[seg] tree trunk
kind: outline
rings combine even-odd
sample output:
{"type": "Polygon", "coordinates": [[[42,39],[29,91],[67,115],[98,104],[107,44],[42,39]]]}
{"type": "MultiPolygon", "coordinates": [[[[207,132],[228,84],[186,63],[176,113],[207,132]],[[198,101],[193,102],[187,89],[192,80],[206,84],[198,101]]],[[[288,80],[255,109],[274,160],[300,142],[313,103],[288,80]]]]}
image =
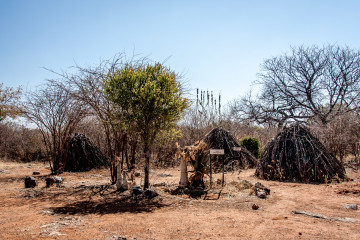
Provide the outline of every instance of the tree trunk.
{"type": "Polygon", "coordinates": [[[181,172],[180,175],[180,179],[179,186],[182,187],[186,187],[188,184],[188,179],[187,166],[185,158],[181,158],[180,161],[180,168],[181,172]]]}
{"type": "Polygon", "coordinates": [[[136,152],[137,142],[135,141],[131,143],[132,147],[131,145],[131,150],[130,165],[130,169],[133,170],[135,169],[135,165],[136,161],[135,156],[136,152]]]}
{"type": "Polygon", "coordinates": [[[129,186],[126,173],[124,170],[123,173],[122,180],[123,180],[121,188],[123,189],[121,190],[128,190],[129,188],[129,186]]]}
{"type": "Polygon", "coordinates": [[[144,182],[144,189],[150,188],[149,187],[149,172],[150,158],[149,154],[150,150],[149,145],[146,140],[146,142],[144,144],[144,152],[145,160],[144,175],[145,173],[144,182]]]}
{"type": "Polygon", "coordinates": [[[123,181],[122,176],[122,170],[120,161],[119,161],[117,169],[117,173],[116,186],[117,190],[122,190],[123,181]]]}

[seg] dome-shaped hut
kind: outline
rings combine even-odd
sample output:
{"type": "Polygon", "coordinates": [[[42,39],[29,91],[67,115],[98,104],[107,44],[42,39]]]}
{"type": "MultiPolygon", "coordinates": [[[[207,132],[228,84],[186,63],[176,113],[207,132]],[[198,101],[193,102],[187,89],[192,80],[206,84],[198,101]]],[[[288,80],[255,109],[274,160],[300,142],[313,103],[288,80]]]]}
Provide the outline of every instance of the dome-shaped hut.
{"type": "Polygon", "coordinates": [[[209,153],[209,149],[224,149],[224,155],[222,155],[219,162],[214,161],[212,162],[214,170],[217,171],[222,168],[222,163],[224,160],[225,169],[244,169],[251,168],[255,167],[257,163],[257,159],[245,148],[240,146],[232,135],[227,131],[221,128],[215,128],[207,134],[205,136],[202,140],[196,142],[193,146],[185,147],[185,152],[189,153],[189,159],[196,170],[203,168],[208,165],[209,153]]]}
{"type": "Polygon", "coordinates": [[[238,144],[234,137],[226,130],[219,128],[215,128],[210,132],[201,140],[196,142],[194,145],[185,147],[180,155],[182,160],[182,171],[180,185],[188,185],[187,177],[186,162],[190,162],[194,169],[193,173],[190,177],[190,185],[194,187],[200,186],[204,187],[204,179],[203,181],[204,174],[207,174],[213,171],[216,172],[220,172],[223,168],[224,163],[224,171],[227,171],[237,169],[246,169],[255,167],[257,163],[257,159],[246,149],[238,144]],[[212,158],[211,165],[212,163],[212,170],[210,170],[210,149],[224,149],[224,154],[217,158],[212,158]]]}
{"type": "MultiPolygon", "coordinates": [[[[257,163],[257,159],[245,148],[239,145],[233,136],[227,131],[223,129],[219,128],[215,128],[210,132],[206,135],[202,141],[204,142],[207,149],[224,149],[224,156],[225,165],[229,167],[235,166],[238,168],[244,169],[251,168],[255,167],[257,163]]],[[[220,163],[214,162],[215,169],[220,167],[220,163]]]]}
{"type": "Polygon", "coordinates": [[[258,164],[255,174],[258,178],[269,180],[285,181],[307,183],[325,183],[329,182],[334,178],[340,180],[345,178],[345,171],[342,163],[336,159],[336,157],[329,152],[322,143],[309,132],[309,130],[299,125],[293,125],[279,133],[266,147],[258,164]]]}
{"type": "Polygon", "coordinates": [[[100,149],[95,145],[83,134],[76,134],[70,140],[68,149],[67,156],[64,166],[64,170],[70,172],[75,172],[88,171],[94,168],[105,166],[108,166],[108,162],[106,158],[102,153],[100,149]]]}

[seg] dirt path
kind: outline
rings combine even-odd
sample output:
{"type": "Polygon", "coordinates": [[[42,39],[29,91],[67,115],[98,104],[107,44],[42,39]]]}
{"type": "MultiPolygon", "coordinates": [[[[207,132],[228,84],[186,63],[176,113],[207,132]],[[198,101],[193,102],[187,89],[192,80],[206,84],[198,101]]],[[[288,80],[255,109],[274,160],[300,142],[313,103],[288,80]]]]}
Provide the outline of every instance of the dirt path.
{"type": "MultiPolygon", "coordinates": [[[[176,169],[156,170],[152,173],[151,182],[167,186],[155,187],[160,195],[152,200],[130,197],[128,191],[120,194],[109,184],[108,170],[96,170],[85,173],[66,173],[62,175],[65,180],[61,187],[45,188],[44,177],[50,173],[48,166],[39,163],[25,164],[0,162],[0,239],[159,239],[360,239],[360,210],[350,210],[342,207],[346,204],[352,203],[360,205],[360,174],[348,169],[348,176],[355,181],[338,184],[314,185],[260,181],[252,176],[254,170],[226,174],[226,185],[219,200],[192,199],[187,196],[170,195],[166,190],[178,182],[180,172],[176,169]],[[250,194],[250,190],[239,187],[240,180],[246,180],[252,183],[260,182],[271,189],[271,195],[266,199],[260,199],[250,194]],[[334,221],[293,214],[294,210],[321,214],[331,217],[350,218],[356,222],[334,221]],[[23,178],[36,170],[40,170],[39,185],[33,189],[24,189],[23,178]],[[257,210],[251,209],[254,203],[261,207],[257,210]]],[[[215,178],[222,178],[219,174],[215,178]]]]}

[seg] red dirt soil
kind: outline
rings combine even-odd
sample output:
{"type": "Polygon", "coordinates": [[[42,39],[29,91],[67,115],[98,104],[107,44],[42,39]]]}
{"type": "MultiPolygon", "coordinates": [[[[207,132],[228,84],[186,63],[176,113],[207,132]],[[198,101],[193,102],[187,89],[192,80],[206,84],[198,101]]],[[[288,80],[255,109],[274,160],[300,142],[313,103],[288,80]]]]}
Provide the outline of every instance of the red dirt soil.
{"type": "MultiPolygon", "coordinates": [[[[1,161],[0,166],[0,239],[137,239],[141,240],[150,239],[360,239],[360,210],[343,209],[344,204],[360,204],[360,173],[347,168],[347,174],[353,181],[341,183],[323,184],[318,185],[287,183],[259,180],[253,176],[254,170],[229,173],[225,175],[226,184],[218,200],[209,200],[191,198],[186,195],[172,195],[168,192],[169,188],[174,189],[179,181],[180,173],[178,169],[157,169],[152,171],[150,182],[166,186],[154,187],[160,195],[152,199],[141,197],[132,197],[129,192],[118,193],[109,184],[109,171],[104,169],[81,173],[63,173],[64,183],[60,186],[45,187],[45,178],[50,172],[46,164],[38,163],[26,164],[1,161]],[[242,186],[242,179],[253,183],[260,182],[270,189],[271,193],[266,200],[250,194],[251,190],[242,186]],[[328,220],[301,215],[295,215],[291,211],[303,211],[325,215],[329,217],[350,218],[356,222],[347,222],[328,220]],[[24,188],[24,176],[31,176],[33,171],[40,171],[41,175],[36,176],[40,184],[33,189],[24,188]],[[259,210],[252,210],[252,204],[258,204],[259,210]]],[[[216,199],[216,190],[209,198],[216,199]]],[[[221,174],[217,174],[214,179],[221,179],[221,174]]],[[[141,182],[141,176],[135,180],[141,182]]]]}

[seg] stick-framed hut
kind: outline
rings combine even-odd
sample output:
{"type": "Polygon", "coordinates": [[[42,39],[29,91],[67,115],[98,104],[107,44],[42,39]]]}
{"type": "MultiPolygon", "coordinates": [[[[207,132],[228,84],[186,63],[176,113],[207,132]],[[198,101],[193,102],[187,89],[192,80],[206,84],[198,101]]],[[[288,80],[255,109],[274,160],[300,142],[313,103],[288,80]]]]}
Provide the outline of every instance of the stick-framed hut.
{"type": "Polygon", "coordinates": [[[94,168],[105,166],[108,166],[108,162],[106,158],[98,147],[94,144],[83,134],[76,134],[70,139],[66,160],[64,166],[64,171],[75,172],[88,171],[94,168]]]}
{"type": "Polygon", "coordinates": [[[308,129],[299,125],[293,125],[285,129],[276,136],[266,147],[258,164],[255,174],[258,178],[269,180],[285,181],[307,183],[326,183],[335,178],[342,181],[345,177],[345,170],[342,163],[333,155],[332,155],[318,139],[312,135],[308,129]]]}
{"type": "Polygon", "coordinates": [[[233,136],[226,130],[219,128],[215,128],[210,132],[201,140],[196,142],[194,145],[185,147],[183,150],[178,152],[178,154],[181,160],[181,167],[182,171],[180,185],[185,186],[189,184],[193,187],[204,186],[204,179],[203,181],[204,174],[211,174],[212,171],[219,172],[222,170],[226,171],[230,170],[251,168],[256,166],[257,160],[249,151],[239,145],[233,136]],[[210,149],[224,149],[224,154],[219,158],[213,158],[212,164],[210,164],[210,149]],[[187,179],[187,175],[186,162],[190,162],[194,169],[189,181],[187,179]],[[212,169],[210,169],[210,165],[212,165],[212,169]]]}

